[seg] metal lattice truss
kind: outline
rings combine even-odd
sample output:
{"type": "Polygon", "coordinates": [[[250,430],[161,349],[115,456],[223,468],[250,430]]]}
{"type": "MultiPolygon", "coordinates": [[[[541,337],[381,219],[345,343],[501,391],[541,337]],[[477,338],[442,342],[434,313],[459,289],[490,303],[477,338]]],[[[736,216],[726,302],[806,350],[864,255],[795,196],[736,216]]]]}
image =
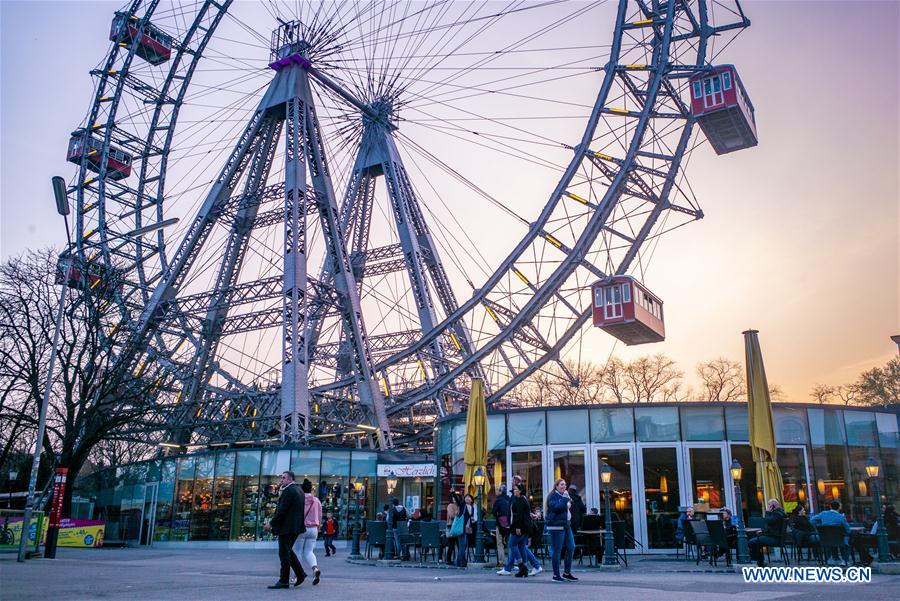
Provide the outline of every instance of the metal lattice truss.
{"type": "MultiPolygon", "coordinates": [[[[177,243],[124,234],[164,218],[169,157],[178,153],[174,133],[195,70],[231,2],[202,2],[181,15],[169,63],[145,74],[133,68],[137,43],[114,43],[104,66],[94,72],[98,84],[87,124],[104,145],[99,174],[90,174],[86,155],[71,190],[77,197],[77,250],[86,262],[100,262],[126,275],[109,313],[109,341],[124,383],[136,376],[157,382],[157,436],[183,444],[199,441],[346,439],[383,448],[405,443],[427,445],[435,418],[462,409],[472,376],[484,379],[491,404],[512,395],[516,386],[550,362],[574,381],[559,357],[591,315],[591,299],[585,288],[598,278],[630,272],[661,233],[702,216],[683,178],[683,160],[692,148],[693,124],[688,104],[687,78],[708,65],[710,37],[749,25],[736,3],[724,24],[711,23],[706,2],[618,2],[612,37],[599,89],[580,139],[567,146],[570,157],[541,211],[527,224],[527,232],[477,289],[460,303],[426,214],[415,178],[398,144],[426,156],[431,153],[406,134],[396,109],[405,87],[353,87],[324,51],[342,32],[336,19],[284,21],[272,37],[272,68],[254,106],[233,120],[242,125],[200,202],[182,215],[188,225],[177,243]],[[346,138],[328,140],[318,113],[324,103],[342,104],[357,132],[341,201],[337,197],[328,144],[346,144],[346,138]],[[106,177],[106,156],[115,147],[132,153],[136,177],[116,180],[106,177]],[[121,114],[138,107],[146,115],[144,131],[131,133],[122,126],[121,114]],[[372,223],[380,213],[391,226],[390,236],[376,236],[372,223]],[[381,282],[398,277],[406,283],[402,291],[387,290],[381,282]]],[[[126,9],[137,29],[168,24],[158,1],[134,1],[126,9]]]]}

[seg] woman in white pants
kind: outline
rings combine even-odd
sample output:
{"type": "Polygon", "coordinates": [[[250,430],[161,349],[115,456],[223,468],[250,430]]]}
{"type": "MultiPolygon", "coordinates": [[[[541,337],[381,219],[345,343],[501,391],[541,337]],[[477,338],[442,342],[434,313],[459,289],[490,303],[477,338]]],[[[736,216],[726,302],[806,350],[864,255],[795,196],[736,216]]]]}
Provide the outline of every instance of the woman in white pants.
{"type": "Polygon", "coordinates": [[[314,551],[317,540],[319,528],[321,524],[322,508],[320,500],[312,492],[312,484],[308,479],[304,479],[301,485],[305,498],[304,519],[306,531],[298,537],[294,545],[293,549],[308,574],[313,574],[313,585],[317,585],[320,580],[320,571],[317,566],[317,561],[314,551]]]}

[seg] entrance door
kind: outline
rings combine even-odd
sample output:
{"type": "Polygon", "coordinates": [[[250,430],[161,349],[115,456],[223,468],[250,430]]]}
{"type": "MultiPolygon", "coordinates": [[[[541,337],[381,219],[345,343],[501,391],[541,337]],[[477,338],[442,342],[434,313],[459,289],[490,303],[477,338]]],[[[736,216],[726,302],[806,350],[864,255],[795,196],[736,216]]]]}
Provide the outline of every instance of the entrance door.
{"type": "Polygon", "coordinates": [[[704,105],[706,109],[720,104],[723,102],[723,95],[720,76],[716,75],[712,77],[704,79],[703,83],[704,87],[704,105]]]}
{"type": "Polygon", "coordinates": [[[622,299],[619,285],[605,287],[604,319],[613,319],[622,317],[623,311],[622,299]]]}
{"type": "Polygon", "coordinates": [[[609,503],[612,520],[624,522],[627,548],[632,549],[636,546],[635,541],[641,542],[642,536],[642,526],[639,514],[635,512],[636,500],[632,485],[636,480],[633,472],[632,449],[628,447],[614,447],[594,445],[593,449],[594,467],[594,481],[597,487],[597,503],[595,507],[601,516],[601,527],[605,527],[606,497],[606,487],[601,480],[600,471],[604,465],[609,465],[611,472],[609,487],[609,503]]]}
{"type": "Polygon", "coordinates": [[[699,503],[708,503],[711,509],[721,509],[727,507],[733,507],[733,492],[730,485],[730,474],[726,475],[725,467],[726,463],[726,450],[724,444],[707,444],[705,445],[685,445],[685,463],[688,469],[689,498],[685,499],[684,505],[699,503]]]}
{"type": "Polygon", "coordinates": [[[151,545],[153,540],[153,534],[157,505],[159,483],[147,483],[145,489],[145,495],[142,516],[142,520],[140,538],[140,545],[151,545]]]}
{"type": "Polygon", "coordinates": [[[554,483],[561,478],[566,481],[567,486],[575,485],[583,501],[587,504],[589,500],[586,494],[588,479],[587,457],[584,445],[563,447],[555,446],[548,447],[550,455],[550,472],[547,476],[545,487],[548,494],[553,488],[554,483]]]}
{"type": "Polygon", "coordinates": [[[675,535],[680,506],[686,504],[681,493],[680,476],[683,472],[680,448],[675,446],[657,446],[652,444],[639,446],[640,472],[643,476],[642,505],[646,522],[644,526],[645,535],[643,542],[646,550],[651,552],[678,548],[675,535]]]}

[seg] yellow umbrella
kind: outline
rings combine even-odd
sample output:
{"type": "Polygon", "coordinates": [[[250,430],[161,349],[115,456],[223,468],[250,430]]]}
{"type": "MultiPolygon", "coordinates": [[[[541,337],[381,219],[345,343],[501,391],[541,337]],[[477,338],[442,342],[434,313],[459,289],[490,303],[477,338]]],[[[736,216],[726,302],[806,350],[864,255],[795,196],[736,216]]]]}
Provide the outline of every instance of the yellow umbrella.
{"type": "Polygon", "coordinates": [[[777,499],[784,506],[782,477],[776,461],[777,456],[769,391],[758,338],[758,330],[743,331],[745,342],[749,434],[750,444],[757,471],[757,482],[762,484],[764,503],[771,499],[777,499]]]}
{"type": "Polygon", "coordinates": [[[485,467],[487,459],[487,425],[486,406],[482,379],[473,378],[471,384],[471,392],[467,411],[466,432],[464,455],[465,468],[463,481],[465,490],[471,494],[477,493],[472,482],[475,471],[479,466],[485,467]]]}

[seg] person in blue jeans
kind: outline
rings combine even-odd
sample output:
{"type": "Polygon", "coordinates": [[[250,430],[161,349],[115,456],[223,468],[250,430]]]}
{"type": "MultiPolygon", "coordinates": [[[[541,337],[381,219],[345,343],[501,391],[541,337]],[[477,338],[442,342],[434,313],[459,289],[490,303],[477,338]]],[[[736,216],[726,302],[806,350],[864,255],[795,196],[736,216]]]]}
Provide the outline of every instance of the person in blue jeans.
{"type": "Polygon", "coordinates": [[[571,572],[572,563],[575,545],[571,525],[571,502],[565,480],[559,478],[554,485],[554,489],[548,497],[545,519],[545,526],[551,536],[552,548],[552,563],[554,575],[552,579],[555,582],[574,581],[579,580],[571,572]],[[560,576],[560,563],[562,558],[563,548],[565,548],[564,565],[564,571],[560,576]]]}
{"type": "Polygon", "coordinates": [[[498,575],[511,575],[514,564],[519,567],[515,577],[525,577],[539,573],[542,569],[537,559],[527,546],[532,528],[532,522],[530,512],[530,505],[524,494],[524,487],[514,486],[511,507],[510,536],[508,549],[509,553],[507,562],[503,569],[498,571],[498,575]],[[531,572],[526,568],[529,563],[532,567],[531,572]]]}
{"type": "MultiPolygon", "coordinates": [[[[839,500],[835,499],[830,504],[831,509],[822,512],[811,518],[811,523],[816,526],[837,526],[842,528],[845,534],[843,544],[840,549],[841,558],[844,565],[847,565],[849,558],[849,546],[850,526],[844,515],[840,512],[841,504],[839,500]]],[[[832,558],[826,558],[830,565],[832,558]]]]}
{"type": "Polygon", "coordinates": [[[466,494],[461,509],[461,514],[464,518],[463,525],[463,534],[457,537],[457,542],[458,546],[457,550],[456,567],[467,567],[467,552],[468,536],[472,531],[472,522],[474,515],[475,509],[473,504],[474,500],[470,494],[466,494]]]}

